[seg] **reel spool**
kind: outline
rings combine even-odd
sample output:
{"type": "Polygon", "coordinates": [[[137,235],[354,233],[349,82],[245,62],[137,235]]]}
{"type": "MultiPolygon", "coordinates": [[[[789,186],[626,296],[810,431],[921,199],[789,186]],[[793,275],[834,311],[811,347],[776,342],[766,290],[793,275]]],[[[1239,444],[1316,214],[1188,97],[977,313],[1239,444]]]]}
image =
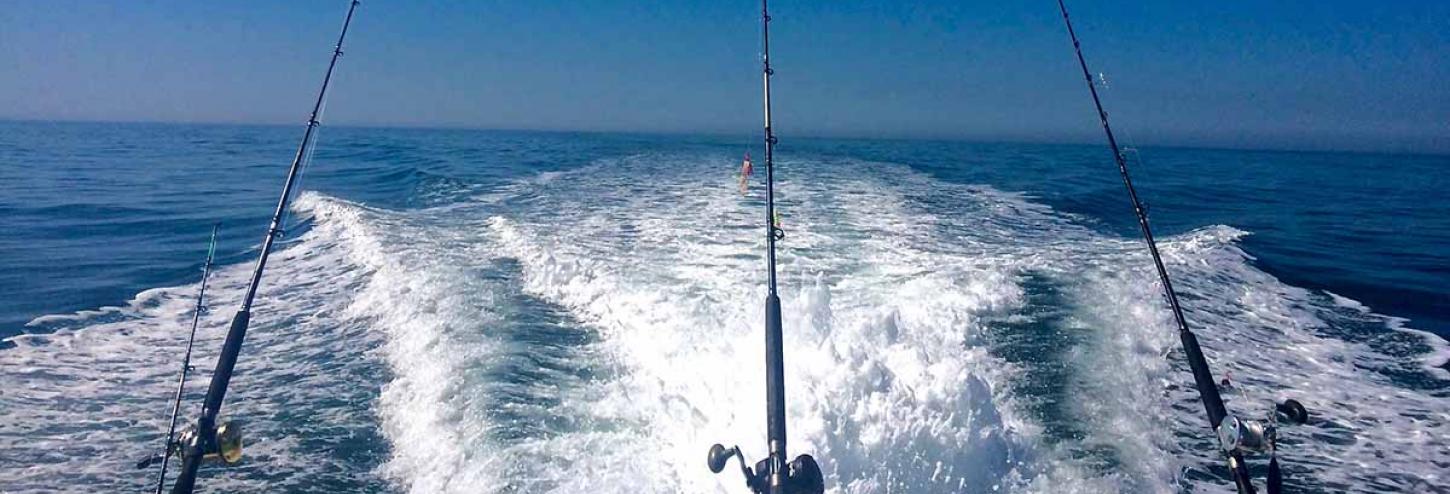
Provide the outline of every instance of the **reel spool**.
{"type": "MultiPolygon", "coordinates": [[[[1272,454],[1276,446],[1279,415],[1271,415],[1268,423],[1263,421],[1242,419],[1236,416],[1230,415],[1223,419],[1217,431],[1221,448],[1227,452],[1267,452],[1272,454]]],[[[1309,416],[1307,409],[1297,400],[1288,399],[1283,402],[1274,404],[1275,412],[1288,419],[1292,424],[1301,425],[1307,423],[1309,416]]]]}
{"type": "Polygon", "coordinates": [[[1272,425],[1265,425],[1262,421],[1246,420],[1231,415],[1224,418],[1217,430],[1221,448],[1227,452],[1263,452],[1268,451],[1276,438],[1277,431],[1272,425]]]}

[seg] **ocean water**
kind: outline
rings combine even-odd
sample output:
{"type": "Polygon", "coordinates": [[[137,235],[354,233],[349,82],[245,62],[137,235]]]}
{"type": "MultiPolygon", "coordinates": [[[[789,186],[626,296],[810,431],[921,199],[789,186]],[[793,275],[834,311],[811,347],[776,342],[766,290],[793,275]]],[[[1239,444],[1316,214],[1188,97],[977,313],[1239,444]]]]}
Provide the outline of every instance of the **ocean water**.
{"type": "MultiPolygon", "coordinates": [[[[210,492],[743,492],[738,474],[710,475],[703,462],[710,443],[740,444],[750,458],[764,457],[762,197],[737,193],[734,172],[757,138],[341,128],[325,128],[282,247],[270,263],[224,413],[247,424],[248,456],[238,467],[204,467],[201,486],[210,492]]],[[[1175,333],[1108,153],[1102,146],[798,139],[782,132],[778,190],[787,236],[780,246],[790,447],[820,459],[830,492],[1229,492],[1175,333]]],[[[1450,483],[1450,385],[1445,337],[1450,335],[1450,157],[1146,148],[1135,171],[1185,307],[1218,376],[1230,375],[1229,407],[1243,416],[1263,416],[1277,399],[1296,398],[1311,408],[1312,422],[1284,430],[1281,457],[1291,492],[1432,492],[1450,483]]],[[[220,258],[198,338],[197,372],[184,410],[193,416],[301,130],[297,127],[0,122],[0,492],[136,492],[155,478],[132,465],[160,447],[211,223],[222,222],[220,258]]]]}

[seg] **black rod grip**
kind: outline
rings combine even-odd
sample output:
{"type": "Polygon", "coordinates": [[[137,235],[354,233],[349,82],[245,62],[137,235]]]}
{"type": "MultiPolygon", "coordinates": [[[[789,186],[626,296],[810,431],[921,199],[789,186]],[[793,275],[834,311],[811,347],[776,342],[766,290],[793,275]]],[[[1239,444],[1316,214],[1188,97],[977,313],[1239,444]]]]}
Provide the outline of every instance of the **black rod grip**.
{"type": "Polygon", "coordinates": [[[780,301],[776,293],[769,293],[766,303],[766,369],[768,428],[768,439],[771,457],[771,470],[769,474],[773,481],[771,485],[778,485],[774,477],[781,476],[779,480],[783,481],[786,459],[786,429],[782,331],[780,301]]]}

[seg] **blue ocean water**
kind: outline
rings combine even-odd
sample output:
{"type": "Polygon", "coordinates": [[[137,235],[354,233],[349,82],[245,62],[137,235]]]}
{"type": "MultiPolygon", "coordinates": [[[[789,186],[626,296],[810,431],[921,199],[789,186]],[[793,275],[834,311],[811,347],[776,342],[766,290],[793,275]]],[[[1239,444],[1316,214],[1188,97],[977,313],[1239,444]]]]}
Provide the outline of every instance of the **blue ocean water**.
{"type": "MultiPolygon", "coordinates": [[[[736,192],[734,172],[757,138],[325,127],[284,247],[268,274],[228,411],[247,421],[252,446],[246,464],[205,472],[207,486],[248,490],[466,492],[727,492],[737,481],[709,475],[700,460],[711,442],[760,443],[761,198],[736,192]]],[[[834,492],[1085,491],[1220,491],[1226,486],[1110,155],[1100,146],[785,138],[778,151],[786,240],[782,245],[793,448],[817,453],[834,492]]],[[[1276,399],[1295,396],[1316,411],[1316,422],[1285,434],[1288,484],[1303,491],[1414,491],[1442,483],[1450,462],[1450,384],[1444,340],[1450,332],[1450,200],[1450,156],[1144,148],[1134,171],[1190,316],[1217,371],[1236,380],[1230,406],[1255,415],[1276,399]]],[[[211,224],[221,222],[220,269],[197,351],[213,359],[301,131],[295,127],[0,122],[0,404],[0,491],[139,490],[153,475],[127,466],[157,447],[211,224]]]]}

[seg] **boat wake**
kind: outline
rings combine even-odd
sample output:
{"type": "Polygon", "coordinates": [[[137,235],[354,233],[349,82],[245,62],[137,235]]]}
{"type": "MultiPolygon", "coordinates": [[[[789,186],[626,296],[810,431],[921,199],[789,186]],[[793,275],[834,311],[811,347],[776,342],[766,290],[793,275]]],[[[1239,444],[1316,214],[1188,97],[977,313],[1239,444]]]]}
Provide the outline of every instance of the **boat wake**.
{"type": "MultiPolygon", "coordinates": [[[[389,490],[427,492],[737,492],[739,478],[709,474],[703,454],[713,441],[739,441],[750,458],[765,426],[762,199],[742,196],[722,166],[730,156],[661,153],[632,156],[492,187],[452,187],[453,196],[410,211],[381,209],[318,194],[305,194],[294,207],[313,227],[273,260],[227,408],[249,428],[249,458],[237,467],[208,472],[208,486],[246,490],[389,490]]],[[[1167,311],[1142,245],[1022,196],[986,187],[948,183],[900,165],[836,158],[780,161],[779,205],[786,234],[780,253],[790,449],[817,456],[830,493],[1156,491],[1227,488],[1167,311]]],[[[1164,257],[1217,375],[1231,375],[1230,408],[1246,416],[1267,412],[1275,400],[1292,396],[1309,406],[1314,419],[1284,435],[1287,484],[1305,490],[1376,492],[1439,486],[1450,463],[1450,378],[1442,369],[1446,345],[1341,296],[1289,286],[1258,269],[1237,243],[1248,232],[1211,226],[1163,239],[1164,257]]],[[[0,483],[13,492],[140,489],[150,478],[129,468],[161,443],[168,394],[195,286],[143,291],[129,306],[38,319],[0,355],[0,483]]],[[[213,308],[235,305],[251,266],[221,268],[211,287],[213,308]]],[[[215,358],[229,310],[206,314],[195,360],[204,367],[215,358]]]]}

